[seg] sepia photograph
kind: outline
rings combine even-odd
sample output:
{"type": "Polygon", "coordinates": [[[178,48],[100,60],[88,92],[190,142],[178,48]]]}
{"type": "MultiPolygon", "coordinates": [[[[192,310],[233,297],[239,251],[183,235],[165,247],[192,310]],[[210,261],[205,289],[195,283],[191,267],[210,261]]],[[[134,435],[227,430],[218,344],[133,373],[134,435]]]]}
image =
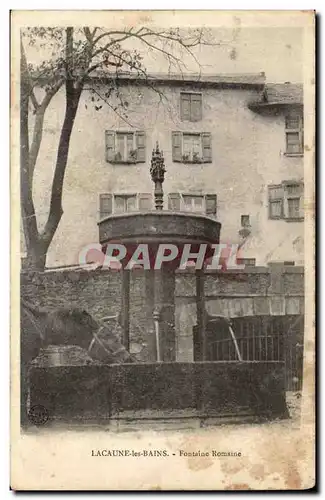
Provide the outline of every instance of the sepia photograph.
{"type": "Polygon", "coordinates": [[[315,19],[314,11],[11,11],[11,201],[12,205],[11,352],[11,488],[17,490],[304,490],[315,485],[314,443],[315,385],[314,279],[315,19]]]}

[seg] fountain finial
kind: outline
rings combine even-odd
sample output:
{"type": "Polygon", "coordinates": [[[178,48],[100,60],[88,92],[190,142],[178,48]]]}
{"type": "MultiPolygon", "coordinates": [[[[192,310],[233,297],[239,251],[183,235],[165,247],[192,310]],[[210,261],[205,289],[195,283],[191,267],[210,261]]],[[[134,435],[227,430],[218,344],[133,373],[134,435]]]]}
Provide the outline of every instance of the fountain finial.
{"type": "Polygon", "coordinates": [[[163,210],[163,193],[162,184],[164,181],[164,175],[166,171],[165,167],[164,162],[163,152],[159,150],[159,145],[157,140],[156,146],[153,150],[152,155],[150,172],[152,180],[155,185],[154,197],[155,195],[155,204],[156,210],[163,210]]]}

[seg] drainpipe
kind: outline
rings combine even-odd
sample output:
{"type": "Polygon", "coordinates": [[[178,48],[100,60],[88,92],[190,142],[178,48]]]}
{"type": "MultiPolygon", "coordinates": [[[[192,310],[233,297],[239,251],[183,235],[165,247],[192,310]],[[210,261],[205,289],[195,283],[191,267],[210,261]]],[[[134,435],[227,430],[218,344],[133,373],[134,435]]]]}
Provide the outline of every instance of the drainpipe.
{"type": "Polygon", "coordinates": [[[161,362],[160,346],[159,323],[159,318],[160,316],[159,311],[155,310],[153,314],[154,323],[155,329],[156,349],[156,360],[157,362],[161,362]]]}

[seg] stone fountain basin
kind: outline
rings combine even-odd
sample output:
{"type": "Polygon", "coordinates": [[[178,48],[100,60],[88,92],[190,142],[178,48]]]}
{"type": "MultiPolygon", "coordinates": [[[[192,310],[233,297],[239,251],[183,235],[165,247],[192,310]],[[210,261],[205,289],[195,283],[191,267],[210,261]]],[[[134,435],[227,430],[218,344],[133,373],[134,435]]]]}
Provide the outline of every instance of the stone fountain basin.
{"type": "Polygon", "coordinates": [[[186,212],[178,212],[163,211],[136,212],[109,216],[103,219],[98,223],[99,229],[99,240],[102,245],[113,242],[127,244],[154,243],[172,243],[179,245],[186,243],[201,243],[218,244],[219,240],[221,224],[213,218],[204,215],[186,212]]]}
{"type": "Polygon", "coordinates": [[[127,253],[126,258],[120,261],[125,265],[133,255],[139,245],[144,244],[148,245],[149,256],[151,265],[155,260],[159,245],[166,244],[172,244],[178,247],[178,255],[173,261],[173,263],[167,263],[169,267],[177,266],[182,255],[183,249],[185,244],[190,244],[191,253],[199,252],[201,244],[207,244],[205,255],[205,260],[209,258],[214,252],[210,245],[219,243],[220,232],[221,224],[211,217],[199,214],[185,212],[161,211],[149,211],[107,216],[98,223],[99,229],[99,240],[104,253],[106,254],[107,244],[123,244],[127,249],[127,253]]]}

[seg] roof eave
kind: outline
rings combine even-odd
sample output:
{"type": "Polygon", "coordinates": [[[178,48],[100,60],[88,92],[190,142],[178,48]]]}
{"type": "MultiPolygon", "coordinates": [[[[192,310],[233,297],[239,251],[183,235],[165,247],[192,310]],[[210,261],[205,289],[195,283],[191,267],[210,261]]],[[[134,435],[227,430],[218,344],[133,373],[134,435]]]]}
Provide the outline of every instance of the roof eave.
{"type": "Polygon", "coordinates": [[[248,104],[248,108],[252,110],[257,112],[269,109],[270,110],[287,107],[290,106],[296,106],[303,107],[303,102],[293,101],[269,102],[259,102],[255,101],[248,104]]]}
{"type": "MultiPolygon", "coordinates": [[[[118,78],[119,83],[129,84],[140,83],[146,84],[146,82],[150,82],[150,84],[186,86],[187,85],[191,85],[204,87],[223,88],[238,88],[245,89],[249,88],[258,90],[262,90],[265,86],[265,77],[261,75],[251,76],[247,77],[238,75],[238,79],[233,79],[233,77],[220,77],[220,79],[211,77],[211,79],[205,76],[197,78],[185,75],[181,78],[172,76],[154,76],[148,75],[148,77],[136,78],[132,75],[119,75],[118,78]]],[[[115,78],[109,75],[98,75],[94,74],[88,76],[87,80],[100,81],[103,83],[111,81],[115,78]]]]}

